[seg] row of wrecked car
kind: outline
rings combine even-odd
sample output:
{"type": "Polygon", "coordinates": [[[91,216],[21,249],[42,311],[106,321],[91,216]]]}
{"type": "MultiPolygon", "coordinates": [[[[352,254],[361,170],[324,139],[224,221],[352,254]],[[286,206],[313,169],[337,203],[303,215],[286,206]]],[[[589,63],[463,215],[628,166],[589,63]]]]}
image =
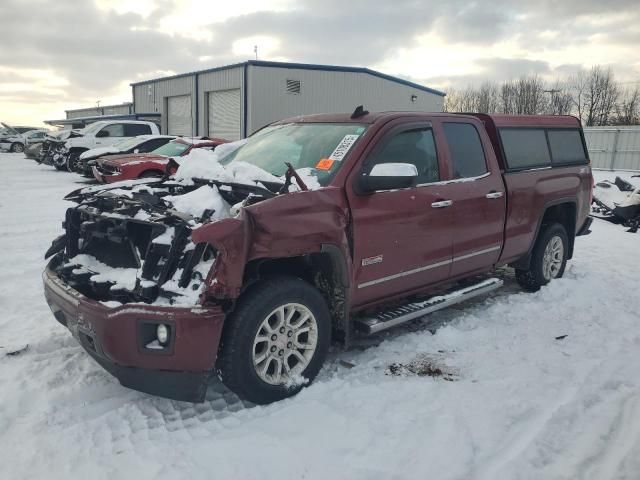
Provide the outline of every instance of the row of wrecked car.
{"type": "Polygon", "coordinates": [[[187,155],[195,148],[212,150],[222,143],[226,143],[225,139],[211,139],[204,137],[180,137],[160,134],[158,126],[152,122],[129,120],[105,120],[93,123],[83,129],[75,130],[64,130],[48,134],[31,150],[24,150],[27,157],[60,170],[74,172],[102,183],[112,183],[117,181],[151,177],[158,177],[175,172],[177,164],[170,159],[187,155]]]}
{"type": "MultiPolygon", "coordinates": [[[[28,126],[13,126],[0,122],[0,151],[7,151],[13,153],[25,153],[31,156],[34,148],[41,145],[49,130],[28,126]]],[[[33,156],[29,158],[35,158],[33,156]]]]}

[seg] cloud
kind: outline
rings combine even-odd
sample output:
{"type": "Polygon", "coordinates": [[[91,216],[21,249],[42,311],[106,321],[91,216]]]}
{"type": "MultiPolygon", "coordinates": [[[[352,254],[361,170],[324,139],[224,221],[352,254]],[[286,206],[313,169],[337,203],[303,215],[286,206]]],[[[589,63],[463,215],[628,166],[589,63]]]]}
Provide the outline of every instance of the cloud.
{"type": "Polygon", "coordinates": [[[519,1],[439,0],[305,0],[237,0],[231,4],[213,4],[205,0],[84,1],[60,0],[1,0],[0,13],[3,23],[0,36],[0,120],[9,121],[40,110],[49,114],[55,107],[62,117],[64,108],[91,105],[98,100],[130,101],[130,82],[245,60],[253,57],[253,45],[257,43],[261,58],[303,62],[367,66],[437,87],[511,78],[528,72],[548,77],[574,71],[594,63],[610,64],[627,82],[640,79],[640,56],[636,47],[640,39],[640,11],[635,0],[523,0],[519,1]],[[25,108],[16,109],[18,102],[25,102],[25,108]]]}

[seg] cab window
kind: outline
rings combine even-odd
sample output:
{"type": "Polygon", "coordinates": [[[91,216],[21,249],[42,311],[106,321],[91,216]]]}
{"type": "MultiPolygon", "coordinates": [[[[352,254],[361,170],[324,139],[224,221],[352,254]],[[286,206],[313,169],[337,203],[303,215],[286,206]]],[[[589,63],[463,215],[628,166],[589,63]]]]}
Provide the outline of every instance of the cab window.
{"type": "Polygon", "coordinates": [[[477,177],[487,173],[486,159],[480,138],[476,129],[472,124],[447,122],[443,126],[444,131],[452,158],[452,162],[454,170],[454,179],[477,177]]]}
{"type": "Polygon", "coordinates": [[[438,161],[433,132],[431,128],[419,128],[401,132],[395,135],[379,150],[373,154],[371,165],[389,163],[409,163],[416,166],[418,173],[418,177],[416,182],[418,185],[436,182],[440,180],[438,161]]]}
{"type": "Polygon", "coordinates": [[[112,124],[104,127],[97,135],[99,137],[124,137],[124,124],[112,124]]]}

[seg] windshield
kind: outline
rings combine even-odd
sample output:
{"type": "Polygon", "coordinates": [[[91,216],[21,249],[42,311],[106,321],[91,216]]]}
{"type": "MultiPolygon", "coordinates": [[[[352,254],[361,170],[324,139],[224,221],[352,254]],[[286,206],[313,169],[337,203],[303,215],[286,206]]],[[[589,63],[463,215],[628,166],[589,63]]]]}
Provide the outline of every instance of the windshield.
{"type": "Polygon", "coordinates": [[[96,132],[102,127],[106,124],[103,122],[96,122],[94,123],[89,125],[84,128],[79,130],[79,132],[86,135],[86,134],[90,134],[96,132]]]}
{"type": "Polygon", "coordinates": [[[177,156],[181,156],[189,147],[189,145],[180,142],[170,141],[164,145],[152,151],[152,153],[159,155],[171,157],[177,156]]]}
{"type": "Polygon", "coordinates": [[[317,123],[298,123],[294,124],[278,125],[265,128],[248,139],[246,144],[220,160],[221,164],[225,165],[235,162],[245,162],[256,166],[279,178],[284,175],[287,168],[286,163],[291,163],[295,170],[310,169],[317,178],[320,185],[326,186],[339,168],[342,160],[356,141],[367,130],[365,125],[351,123],[339,124],[317,123]]]}

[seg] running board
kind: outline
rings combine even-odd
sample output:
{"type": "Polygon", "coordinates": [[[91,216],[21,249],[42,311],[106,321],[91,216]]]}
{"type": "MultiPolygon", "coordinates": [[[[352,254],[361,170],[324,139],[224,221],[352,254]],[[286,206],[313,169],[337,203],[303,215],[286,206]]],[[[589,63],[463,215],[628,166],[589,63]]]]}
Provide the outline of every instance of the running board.
{"type": "Polygon", "coordinates": [[[472,298],[492,291],[502,286],[503,280],[496,278],[491,278],[474,285],[458,290],[453,291],[445,295],[437,296],[431,298],[425,301],[407,304],[384,311],[383,311],[372,317],[365,317],[355,318],[354,322],[358,330],[366,334],[371,334],[379,332],[426,315],[433,312],[443,309],[455,304],[463,302],[472,298]]]}

